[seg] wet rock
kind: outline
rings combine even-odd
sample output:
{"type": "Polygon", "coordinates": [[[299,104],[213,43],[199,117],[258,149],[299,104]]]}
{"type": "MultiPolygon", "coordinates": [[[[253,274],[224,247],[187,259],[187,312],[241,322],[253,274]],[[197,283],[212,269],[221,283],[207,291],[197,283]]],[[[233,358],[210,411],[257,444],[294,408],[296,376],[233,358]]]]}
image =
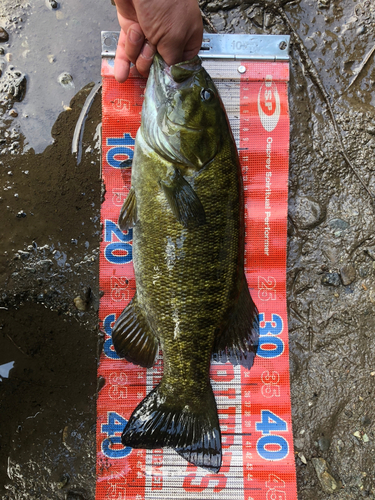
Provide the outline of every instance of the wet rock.
{"type": "Polygon", "coordinates": [[[7,32],[4,28],[0,27],[0,42],[7,42],[9,40],[9,36],[7,32]]]}
{"type": "Polygon", "coordinates": [[[324,491],[325,492],[330,494],[336,492],[339,486],[337,482],[330,473],[328,464],[324,459],[320,458],[313,458],[312,461],[314,467],[319,480],[324,491]]]}
{"type": "Polygon", "coordinates": [[[8,100],[18,101],[18,102],[22,101],[25,95],[26,91],[26,75],[21,72],[17,70],[12,69],[8,69],[4,74],[0,82],[0,101],[3,93],[8,100]]]}
{"type": "Polygon", "coordinates": [[[327,272],[323,274],[321,281],[322,284],[328,286],[340,286],[341,283],[339,274],[336,272],[327,272]]]}
{"type": "Polygon", "coordinates": [[[356,277],[356,273],[355,268],[352,264],[347,264],[340,268],[340,274],[342,282],[344,285],[348,285],[354,281],[356,277]]]}
{"type": "Polygon", "coordinates": [[[0,47],[0,55],[4,55],[5,53],[5,51],[3,47],[0,47]]]}
{"type": "Polygon", "coordinates": [[[74,88],[75,86],[73,81],[73,77],[68,73],[66,72],[64,72],[60,74],[58,78],[58,81],[62,87],[67,88],[74,88]]]}
{"type": "Polygon", "coordinates": [[[296,199],[294,205],[293,203],[291,207],[292,217],[294,221],[298,228],[303,229],[310,229],[318,225],[324,219],[324,214],[319,204],[313,200],[308,197],[301,197],[296,199]]]}

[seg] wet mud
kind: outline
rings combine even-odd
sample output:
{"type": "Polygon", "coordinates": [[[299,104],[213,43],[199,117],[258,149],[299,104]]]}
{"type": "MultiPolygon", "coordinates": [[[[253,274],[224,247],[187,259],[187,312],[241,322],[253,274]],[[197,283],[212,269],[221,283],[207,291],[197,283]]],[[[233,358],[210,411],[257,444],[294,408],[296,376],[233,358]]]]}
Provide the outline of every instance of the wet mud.
{"type": "MultiPolygon", "coordinates": [[[[101,336],[97,326],[101,187],[100,176],[100,92],[95,97],[85,123],[80,163],[72,152],[74,129],[88,95],[100,78],[100,30],[117,29],[114,8],[109,0],[94,6],[88,1],[41,2],[32,6],[25,1],[4,0],[0,7],[0,138],[0,199],[1,215],[0,290],[0,498],[9,500],[28,499],[95,499],[95,409],[97,346],[101,336]]],[[[328,97],[347,155],[369,189],[375,194],[375,53],[363,65],[375,42],[375,5],[367,0],[304,0],[293,2],[206,0],[199,2],[204,13],[219,33],[292,33],[290,99],[291,126],[288,237],[288,298],[290,341],[292,404],[299,500],[375,498],[375,283],[375,251],[374,208],[368,195],[343,157],[327,104],[328,97]]]]}

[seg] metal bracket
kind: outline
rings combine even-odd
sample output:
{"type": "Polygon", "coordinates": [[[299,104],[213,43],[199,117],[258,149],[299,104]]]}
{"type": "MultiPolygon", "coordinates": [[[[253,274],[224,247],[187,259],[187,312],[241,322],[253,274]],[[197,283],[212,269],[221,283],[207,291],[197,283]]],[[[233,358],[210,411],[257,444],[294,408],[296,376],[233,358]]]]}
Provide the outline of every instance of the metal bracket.
{"type": "Polygon", "coordinates": [[[199,54],[202,59],[215,59],[244,60],[254,59],[259,60],[269,60],[273,61],[280,60],[289,61],[289,53],[290,35],[259,35],[237,34],[211,34],[205,33],[203,37],[203,42],[199,54]]]}
{"type": "Polygon", "coordinates": [[[102,31],[101,34],[102,54],[101,52],[102,57],[114,58],[119,38],[119,32],[111,31],[102,31]]]}
{"type": "MultiPolygon", "coordinates": [[[[290,35],[259,35],[237,34],[216,34],[204,33],[202,46],[199,55],[203,59],[250,60],[250,59],[275,61],[280,60],[289,61],[289,55],[290,35]]],[[[107,31],[101,32],[102,50],[102,57],[114,58],[119,37],[119,32],[107,31]]]]}

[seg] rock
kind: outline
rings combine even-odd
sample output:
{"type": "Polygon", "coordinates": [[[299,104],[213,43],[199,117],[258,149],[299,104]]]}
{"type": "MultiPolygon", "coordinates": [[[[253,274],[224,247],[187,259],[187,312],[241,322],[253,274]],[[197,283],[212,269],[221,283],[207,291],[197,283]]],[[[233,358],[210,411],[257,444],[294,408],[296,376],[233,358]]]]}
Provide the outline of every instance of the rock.
{"type": "Polygon", "coordinates": [[[351,264],[347,264],[340,268],[340,274],[342,282],[344,285],[348,285],[354,281],[356,277],[356,272],[354,266],[351,264]]]}
{"type": "Polygon", "coordinates": [[[330,220],[328,224],[330,228],[334,230],[334,234],[336,237],[340,236],[342,232],[348,228],[350,226],[348,222],[344,220],[339,218],[335,218],[335,219],[330,220]]]}
{"type": "Polygon", "coordinates": [[[68,73],[66,72],[64,72],[60,74],[58,78],[58,82],[61,83],[59,84],[65,88],[74,88],[75,86],[73,81],[73,77],[68,73]]]}
{"type": "Polygon", "coordinates": [[[307,197],[300,197],[295,200],[294,205],[291,206],[292,217],[294,221],[298,228],[303,229],[310,229],[318,225],[322,220],[324,215],[322,210],[319,204],[311,199],[307,197]]]}
{"type": "Polygon", "coordinates": [[[328,465],[324,459],[320,458],[312,458],[312,462],[319,480],[322,486],[322,488],[325,492],[330,494],[335,492],[338,488],[338,484],[337,482],[330,473],[328,465]]]}
{"type": "Polygon", "coordinates": [[[329,448],[331,443],[329,438],[324,437],[320,437],[318,441],[318,445],[322,452],[323,451],[327,451],[329,448]]]}
{"type": "Polygon", "coordinates": [[[304,446],[305,441],[304,438],[298,438],[294,440],[294,446],[296,450],[302,450],[304,446]]]}
{"type": "Polygon", "coordinates": [[[58,8],[58,6],[59,6],[57,1],[55,0],[45,0],[46,5],[49,9],[53,10],[58,8]]]}
{"type": "Polygon", "coordinates": [[[75,307],[80,311],[86,311],[87,309],[87,302],[83,300],[80,296],[77,296],[74,300],[75,307]]]}
{"type": "Polygon", "coordinates": [[[40,260],[36,265],[42,269],[44,271],[49,271],[49,270],[53,265],[53,264],[52,260],[48,259],[43,259],[45,260],[40,260]]]}
{"type": "Polygon", "coordinates": [[[336,272],[327,272],[323,274],[321,281],[322,284],[328,286],[340,286],[341,283],[339,274],[336,272]]]}
{"type": "Polygon", "coordinates": [[[4,28],[0,27],[0,42],[7,42],[9,40],[9,36],[7,32],[4,28]]]}
{"type": "Polygon", "coordinates": [[[375,247],[369,247],[364,250],[371,259],[375,260],[375,247]]]}

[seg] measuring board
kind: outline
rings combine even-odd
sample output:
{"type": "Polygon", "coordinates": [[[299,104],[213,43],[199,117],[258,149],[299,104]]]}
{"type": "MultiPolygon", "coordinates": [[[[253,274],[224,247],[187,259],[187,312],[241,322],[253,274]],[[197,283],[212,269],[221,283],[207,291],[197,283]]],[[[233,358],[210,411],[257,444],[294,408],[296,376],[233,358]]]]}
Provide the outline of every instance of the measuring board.
{"type": "Polygon", "coordinates": [[[98,395],[97,410],[97,477],[96,500],[264,500],[297,500],[291,416],[288,339],[286,301],[286,252],[289,131],[288,97],[289,63],[289,36],[270,35],[219,35],[205,34],[200,54],[204,66],[214,80],[225,105],[241,161],[245,195],[245,221],[246,225],[245,272],[252,296],[259,310],[260,336],[258,352],[251,370],[228,363],[211,363],[211,382],[216,399],[222,436],[223,460],[219,474],[214,474],[188,463],[173,450],[168,448],[152,450],[132,449],[121,444],[121,433],[133,410],[161,379],[163,366],[161,354],[152,369],[141,368],[118,357],[113,348],[111,334],[112,325],[135,293],[135,281],[132,263],[132,231],[122,232],[117,225],[120,209],[130,189],[130,169],[121,169],[121,162],[133,157],[135,137],[139,127],[146,79],[130,77],[124,85],[114,80],[114,57],[118,39],[117,32],[102,32],[103,119],[102,132],[102,174],[105,187],[105,196],[101,210],[103,229],[100,258],[100,287],[103,292],[99,313],[101,326],[105,336],[98,372],[105,382],[98,395]]]}

